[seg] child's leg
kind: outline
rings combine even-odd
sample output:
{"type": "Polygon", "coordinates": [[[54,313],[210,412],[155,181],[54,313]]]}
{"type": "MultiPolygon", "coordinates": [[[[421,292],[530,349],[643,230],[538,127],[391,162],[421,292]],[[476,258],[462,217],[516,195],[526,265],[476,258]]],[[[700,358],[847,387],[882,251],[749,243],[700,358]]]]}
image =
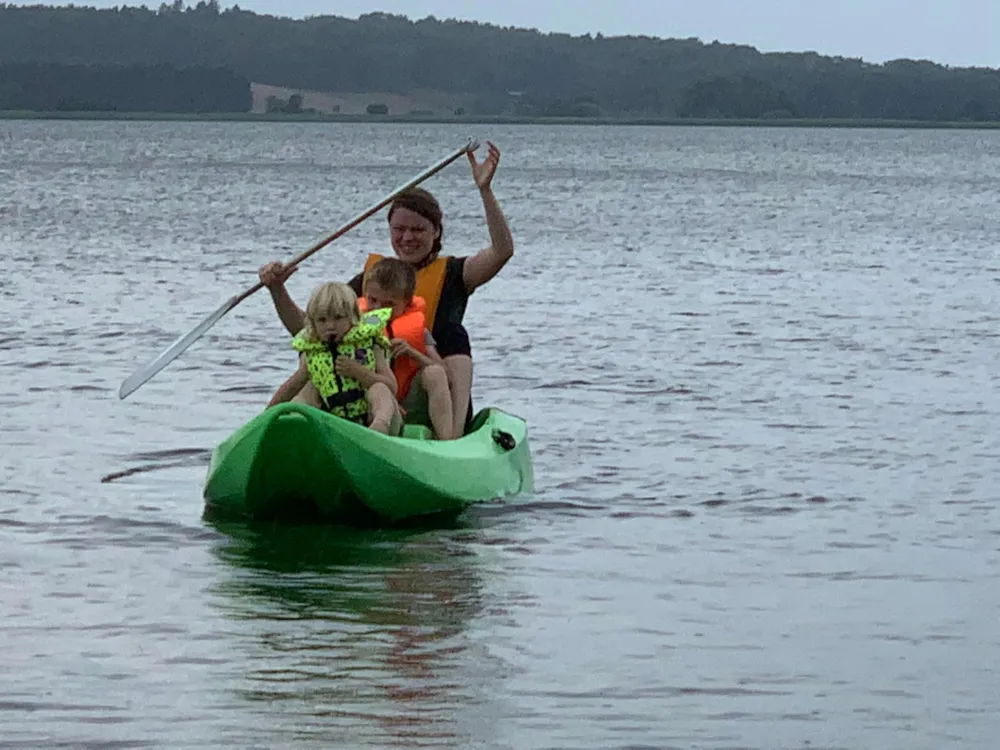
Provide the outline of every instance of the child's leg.
{"type": "Polygon", "coordinates": [[[317,390],[310,380],[292,399],[292,403],[303,403],[318,408],[322,408],[322,401],[317,390]]]}
{"type": "Polygon", "coordinates": [[[397,405],[394,393],[383,383],[376,383],[367,390],[366,395],[368,401],[370,422],[370,428],[378,432],[392,436],[398,436],[402,430],[403,421],[397,405]]]}
{"type": "Polygon", "coordinates": [[[427,395],[428,401],[428,414],[437,439],[442,440],[452,439],[455,435],[453,424],[453,406],[447,373],[443,367],[435,364],[426,366],[421,370],[419,379],[415,379],[412,387],[423,387],[427,395]]]}

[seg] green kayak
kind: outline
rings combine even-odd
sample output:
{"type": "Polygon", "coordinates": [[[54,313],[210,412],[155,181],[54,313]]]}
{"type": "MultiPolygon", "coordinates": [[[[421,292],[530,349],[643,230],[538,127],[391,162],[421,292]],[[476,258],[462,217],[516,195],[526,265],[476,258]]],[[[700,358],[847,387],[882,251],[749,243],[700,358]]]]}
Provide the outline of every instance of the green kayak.
{"type": "Polygon", "coordinates": [[[459,512],[471,504],[533,490],[533,473],[525,421],[493,407],[477,413],[465,437],[449,441],[431,440],[428,428],[407,424],[402,437],[389,437],[306,405],[287,403],[267,408],[218,445],[212,455],[204,491],[206,514],[216,518],[241,518],[257,520],[318,520],[334,522],[383,521],[396,522],[419,516],[459,512]]]}

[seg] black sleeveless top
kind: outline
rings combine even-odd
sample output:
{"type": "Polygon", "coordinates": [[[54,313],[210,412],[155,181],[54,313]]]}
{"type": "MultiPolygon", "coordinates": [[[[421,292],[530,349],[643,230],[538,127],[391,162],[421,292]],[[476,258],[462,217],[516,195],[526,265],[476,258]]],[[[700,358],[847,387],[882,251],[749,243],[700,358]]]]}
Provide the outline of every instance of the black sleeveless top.
{"type": "MultiPolygon", "coordinates": [[[[437,343],[438,353],[443,357],[461,354],[471,356],[471,346],[467,331],[462,323],[469,298],[463,279],[465,257],[455,257],[447,256],[446,267],[432,334],[437,343]]],[[[350,280],[348,284],[360,298],[362,294],[363,271],[350,280]]]]}

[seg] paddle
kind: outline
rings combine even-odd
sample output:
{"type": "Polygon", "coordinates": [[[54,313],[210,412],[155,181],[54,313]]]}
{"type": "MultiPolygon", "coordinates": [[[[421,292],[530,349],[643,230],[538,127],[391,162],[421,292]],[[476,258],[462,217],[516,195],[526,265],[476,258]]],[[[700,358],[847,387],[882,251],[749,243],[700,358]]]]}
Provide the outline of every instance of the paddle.
{"type": "MultiPolygon", "coordinates": [[[[153,360],[129,376],[121,385],[119,391],[119,398],[123,399],[143,385],[187,349],[224,316],[247,298],[263,288],[263,284],[259,282],[246,291],[229,299],[208,316],[193,329],[179,338],[153,360]]],[[[402,192],[419,184],[443,169],[458,158],[478,148],[478,142],[470,138],[467,144],[399,187],[370,208],[359,214],[333,233],[290,261],[287,266],[296,266],[309,257],[347,232],[383,208],[402,192]]]]}

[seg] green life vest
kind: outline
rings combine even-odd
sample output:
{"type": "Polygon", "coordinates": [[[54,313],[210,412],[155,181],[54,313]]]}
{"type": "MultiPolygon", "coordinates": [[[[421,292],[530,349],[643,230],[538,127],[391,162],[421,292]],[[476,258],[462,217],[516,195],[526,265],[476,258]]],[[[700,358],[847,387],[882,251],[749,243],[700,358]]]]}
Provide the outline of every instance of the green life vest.
{"type": "Polygon", "coordinates": [[[292,339],[291,348],[304,354],[311,381],[319,393],[326,411],[341,417],[363,424],[367,421],[368,407],[365,390],[359,381],[336,373],[334,367],[335,356],[345,356],[350,358],[374,372],[376,368],[374,348],[379,345],[387,354],[390,346],[385,327],[391,315],[391,309],[385,308],[364,313],[360,319],[333,348],[325,342],[306,339],[301,332],[292,339]]]}

